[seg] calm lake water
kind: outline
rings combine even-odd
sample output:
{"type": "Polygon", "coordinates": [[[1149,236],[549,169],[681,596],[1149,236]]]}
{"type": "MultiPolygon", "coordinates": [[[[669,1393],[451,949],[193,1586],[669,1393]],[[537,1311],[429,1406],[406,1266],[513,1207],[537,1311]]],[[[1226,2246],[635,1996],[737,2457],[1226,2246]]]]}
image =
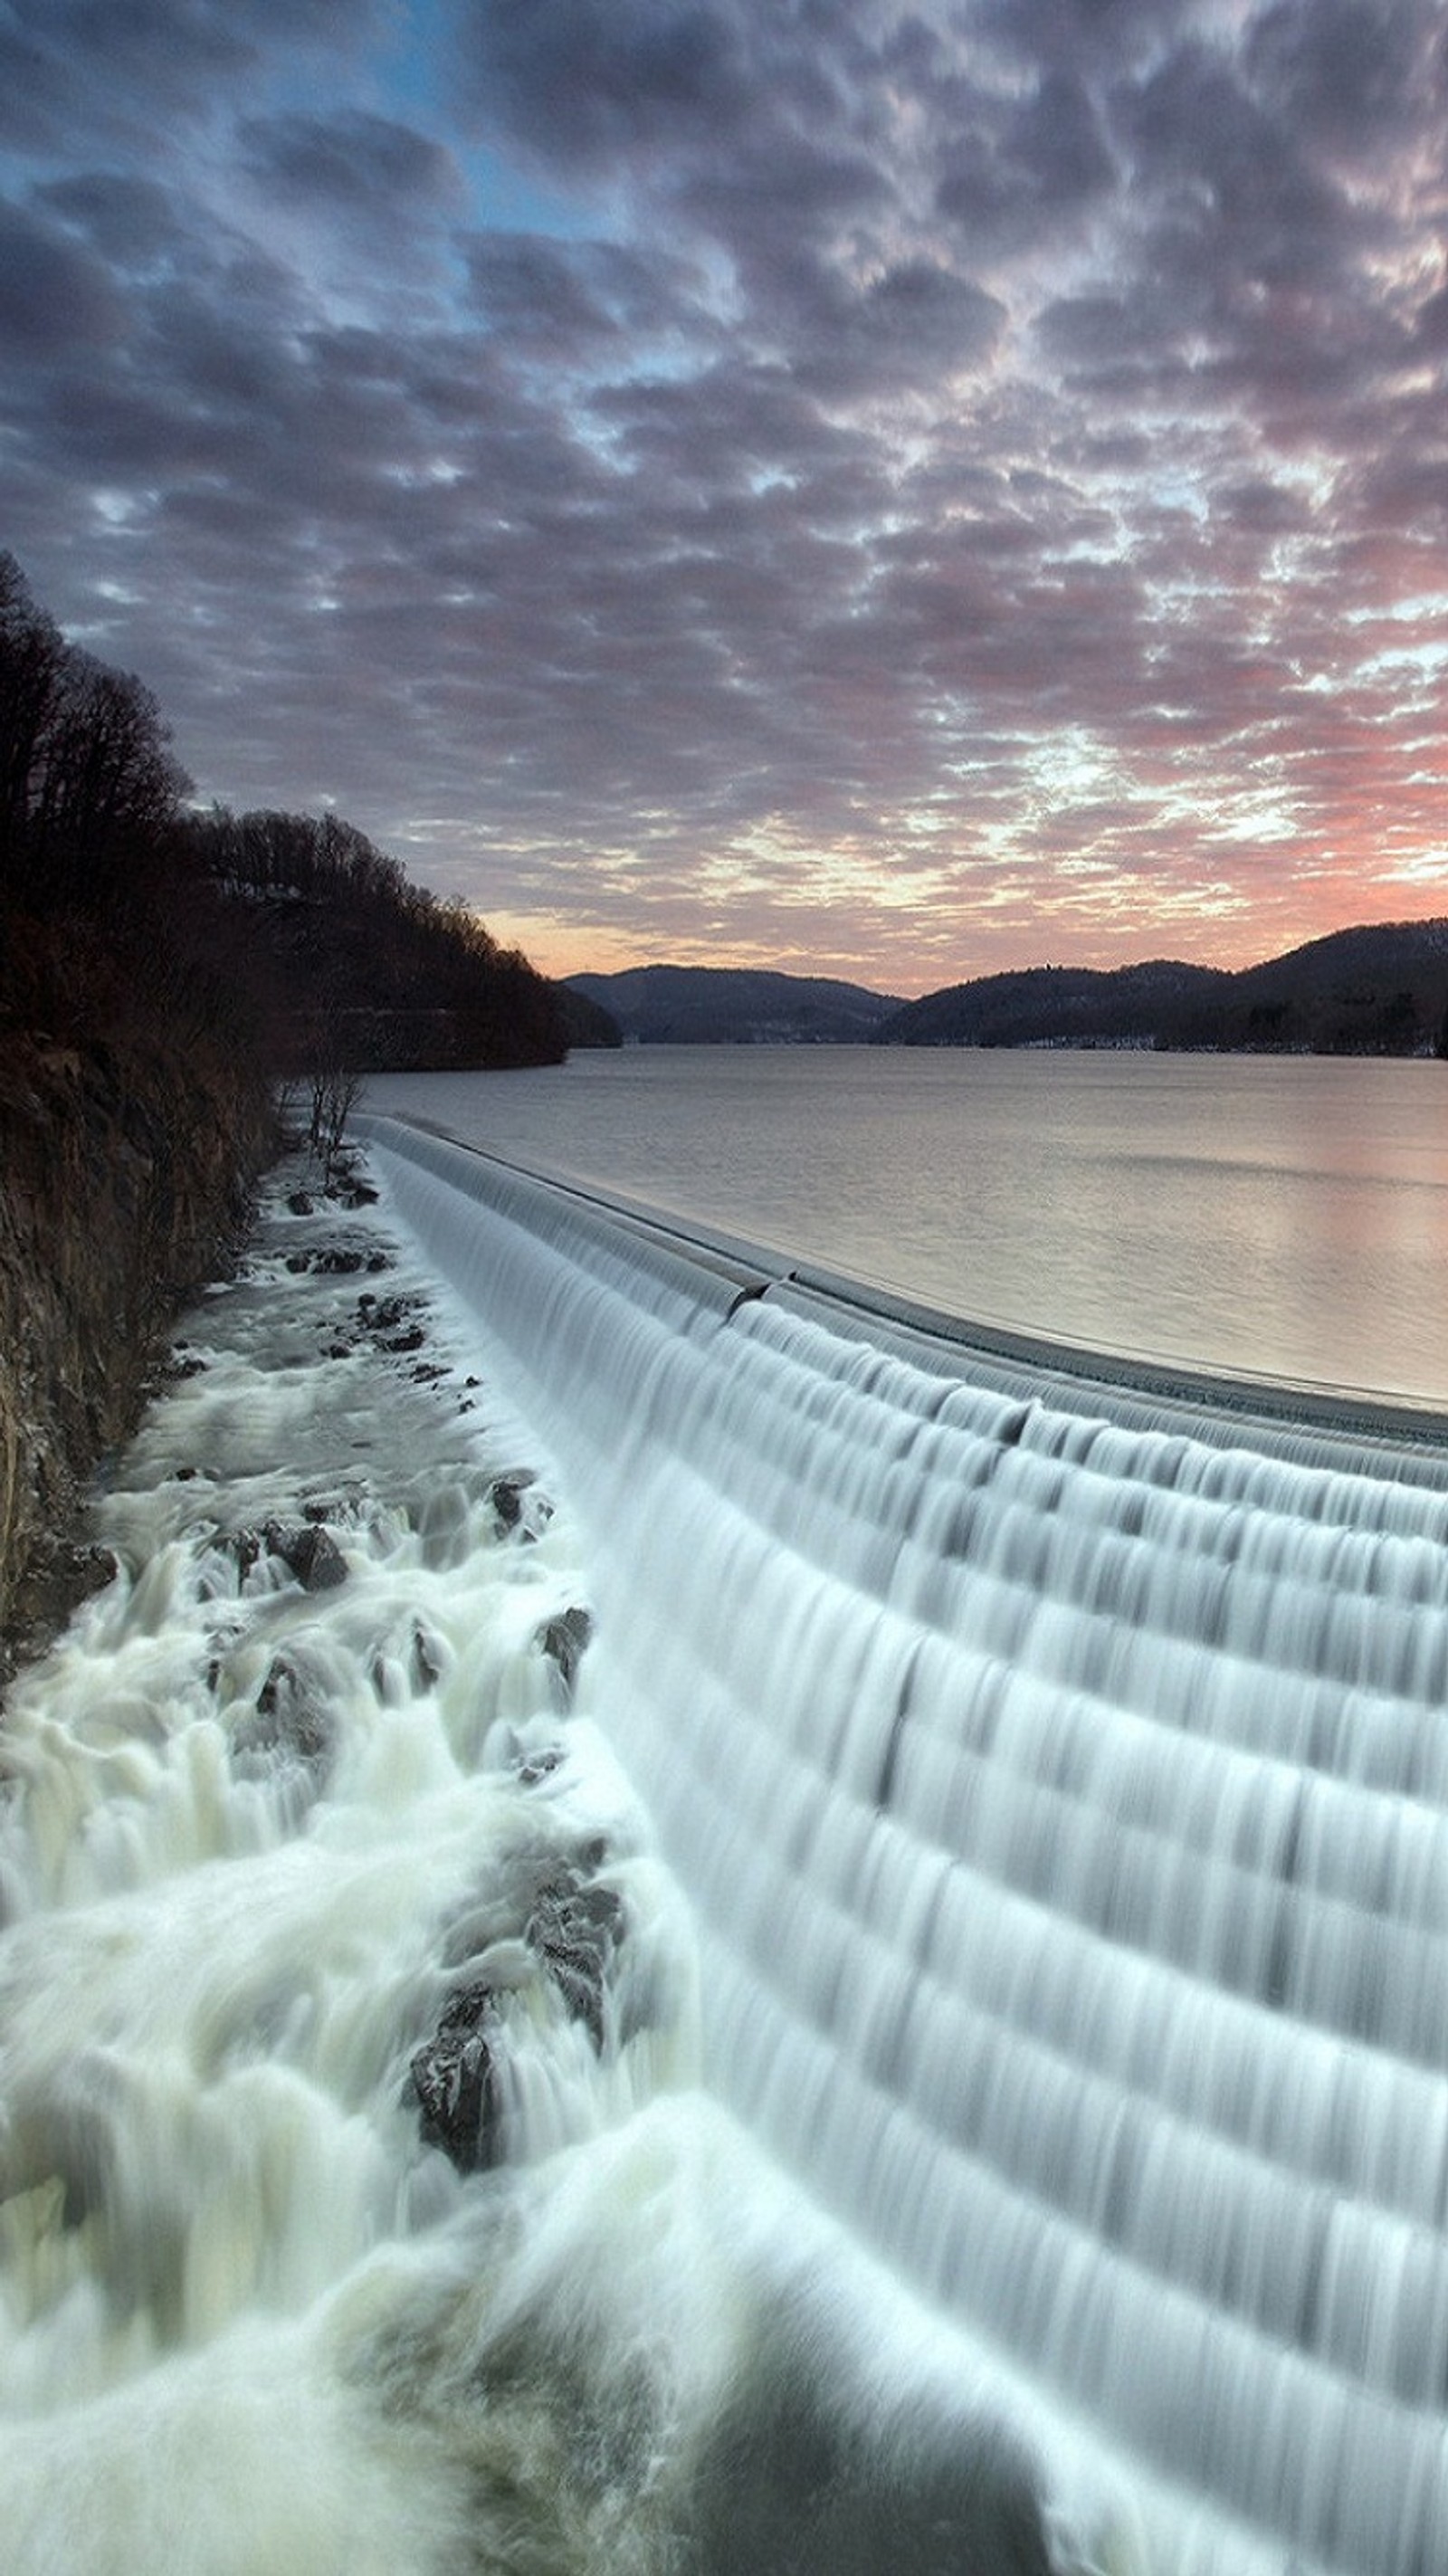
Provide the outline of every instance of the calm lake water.
{"type": "Polygon", "coordinates": [[[1448,1406],[1448,1068],[1435,1062],[916,1050],[656,1048],[579,1054],[560,1069],[527,1074],[388,1076],[369,1085],[368,1106],[427,1118],[461,1138],[538,1169],[584,1180],[974,1320],[1125,1354],[1448,1406]]]}

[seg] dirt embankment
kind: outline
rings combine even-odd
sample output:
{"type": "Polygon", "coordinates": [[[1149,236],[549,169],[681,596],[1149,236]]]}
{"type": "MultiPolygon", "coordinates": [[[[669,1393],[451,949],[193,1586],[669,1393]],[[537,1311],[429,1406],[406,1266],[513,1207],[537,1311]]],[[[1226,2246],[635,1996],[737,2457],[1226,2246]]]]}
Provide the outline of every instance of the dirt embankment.
{"type": "Polygon", "coordinates": [[[42,1635],[84,1582],[73,1541],[79,1498],[100,1457],[134,1426],[162,1335],[186,1297],[222,1264],[244,1221],[248,1184],[275,1148],[269,1101],[259,1082],[222,1066],[185,1063],[162,1043],[63,1045],[16,1034],[0,1041],[0,1667],[42,1635]]]}

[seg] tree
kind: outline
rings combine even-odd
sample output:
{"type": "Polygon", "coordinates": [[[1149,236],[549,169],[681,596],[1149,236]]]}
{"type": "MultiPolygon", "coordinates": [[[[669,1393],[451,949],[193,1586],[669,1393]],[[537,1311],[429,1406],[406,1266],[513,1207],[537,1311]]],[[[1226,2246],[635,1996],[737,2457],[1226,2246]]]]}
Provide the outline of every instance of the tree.
{"type": "Polygon", "coordinates": [[[44,739],[53,715],[66,649],[58,628],[35,604],[15,557],[0,551],[0,877],[7,889],[23,864],[28,839],[32,800],[44,739]]]}
{"type": "Polygon", "coordinates": [[[0,553],[0,857],[7,905],[37,916],[107,907],[128,874],[156,855],[190,783],[169,752],[170,735],[154,696],[136,675],[114,669],[65,640],[48,616],[36,607],[14,556],[0,553]]]}
{"type": "Polygon", "coordinates": [[[31,872],[43,889],[46,909],[109,898],[132,863],[162,836],[190,783],[168,751],[170,736],[152,692],[134,674],[119,672],[74,648],[66,648],[41,742],[38,779],[30,816],[31,872]]]}
{"type": "Polygon", "coordinates": [[[307,1078],[310,1102],[308,1139],[313,1155],[322,1165],[323,1187],[330,1189],[340,1161],[347,1121],[363,1089],[364,1072],[341,1052],[328,1051],[308,1068],[307,1078]]]}

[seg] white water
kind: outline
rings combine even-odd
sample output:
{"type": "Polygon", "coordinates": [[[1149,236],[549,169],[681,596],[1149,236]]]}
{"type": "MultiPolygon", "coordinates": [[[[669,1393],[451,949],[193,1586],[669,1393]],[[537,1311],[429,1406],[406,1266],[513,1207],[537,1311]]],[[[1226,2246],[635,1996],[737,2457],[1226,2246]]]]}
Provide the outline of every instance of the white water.
{"type": "MultiPolygon", "coordinates": [[[[168,1389],[96,1512],[121,1571],[7,1697],[0,1811],[0,2568],[12,2576],[733,2576],[1045,2576],[1039,2514],[1012,2446],[1029,2404],[996,2365],[932,2323],[763,2157],[704,2090],[693,1925],[614,1751],[667,1705],[584,1708],[594,1644],[573,1706],[547,1623],[594,1604],[597,1531],[526,1404],[529,1372],[502,1351],[475,1384],[482,1333],[372,1211],[294,1216],[275,1200],[244,1280],[209,1300],[189,1330],[196,1373],[168,1389]],[[499,2163],[466,2176],[422,2136],[408,2068],[451,1997],[481,1981],[495,1998],[499,2163]],[[529,1940],[529,1906],[553,1869],[574,1869],[622,1909],[595,2043],[529,1940]],[[309,1592],[281,1553],[236,1538],[311,1513],[334,1532],[346,1580],[309,1592]],[[294,1270],[321,1250],[387,1268],[294,1270]],[[361,1297],[409,1300],[383,1324],[361,1297]]],[[[532,1357],[547,1373],[551,1310],[574,1384],[595,1383],[594,1461],[624,1360],[574,1313],[567,1259],[542,1252],[532,1357]]],[[[488,1306],[489,1220],[432,1181],[427,1224],[488,1306]]],[[[1045,2471],[1052,2514],[1112,2525],[1092,2446],[1059,2445],[1045,2471]]],[[[722,1988],[703,2002],[721,2037],[737,2007],[722,1988]]],[[[641,1635],[611,1662],[623,1688],[641,1635]]]]}
{"type": "Polygon", "coordinates": [[[1448,1467],[1442,1452],[1261,1428],[939,1350],[728,1256],[706,1261],[461,1151],[379,1124],[372,1143],[394,1199],[559,1460],[583,1532],[600,1620],[578,1703],[617,1748],[701,1920],[706,2075],[757,2135],[969,2338],[985,2372],[1028,2384],[1052,2477],[1082,2440],[1135,2501],[1151,2566],[1223,2576],[1433,2576],[1448,2563],[1448,1467]]]}

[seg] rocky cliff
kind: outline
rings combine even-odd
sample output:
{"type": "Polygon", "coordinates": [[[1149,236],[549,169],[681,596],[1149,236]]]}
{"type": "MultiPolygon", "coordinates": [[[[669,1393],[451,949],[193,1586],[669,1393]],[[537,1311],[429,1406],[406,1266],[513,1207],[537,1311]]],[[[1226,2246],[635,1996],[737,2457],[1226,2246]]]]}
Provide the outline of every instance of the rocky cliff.
{"type": "Polygon", "coordinates": [[[13,1034],[0,1043],[0,1640],[22,1647],[64,1607],[83,1577],[73,1540],[77,1502],[99,1458],[133,1426],[165,1329],[190,1291],[215,1272],[244,1217],[247,1183],[271,1150],[271,1114],[265,1091],[217,1061],[186,1062],[162,1042],[64,1044],[13,1034]]]}

